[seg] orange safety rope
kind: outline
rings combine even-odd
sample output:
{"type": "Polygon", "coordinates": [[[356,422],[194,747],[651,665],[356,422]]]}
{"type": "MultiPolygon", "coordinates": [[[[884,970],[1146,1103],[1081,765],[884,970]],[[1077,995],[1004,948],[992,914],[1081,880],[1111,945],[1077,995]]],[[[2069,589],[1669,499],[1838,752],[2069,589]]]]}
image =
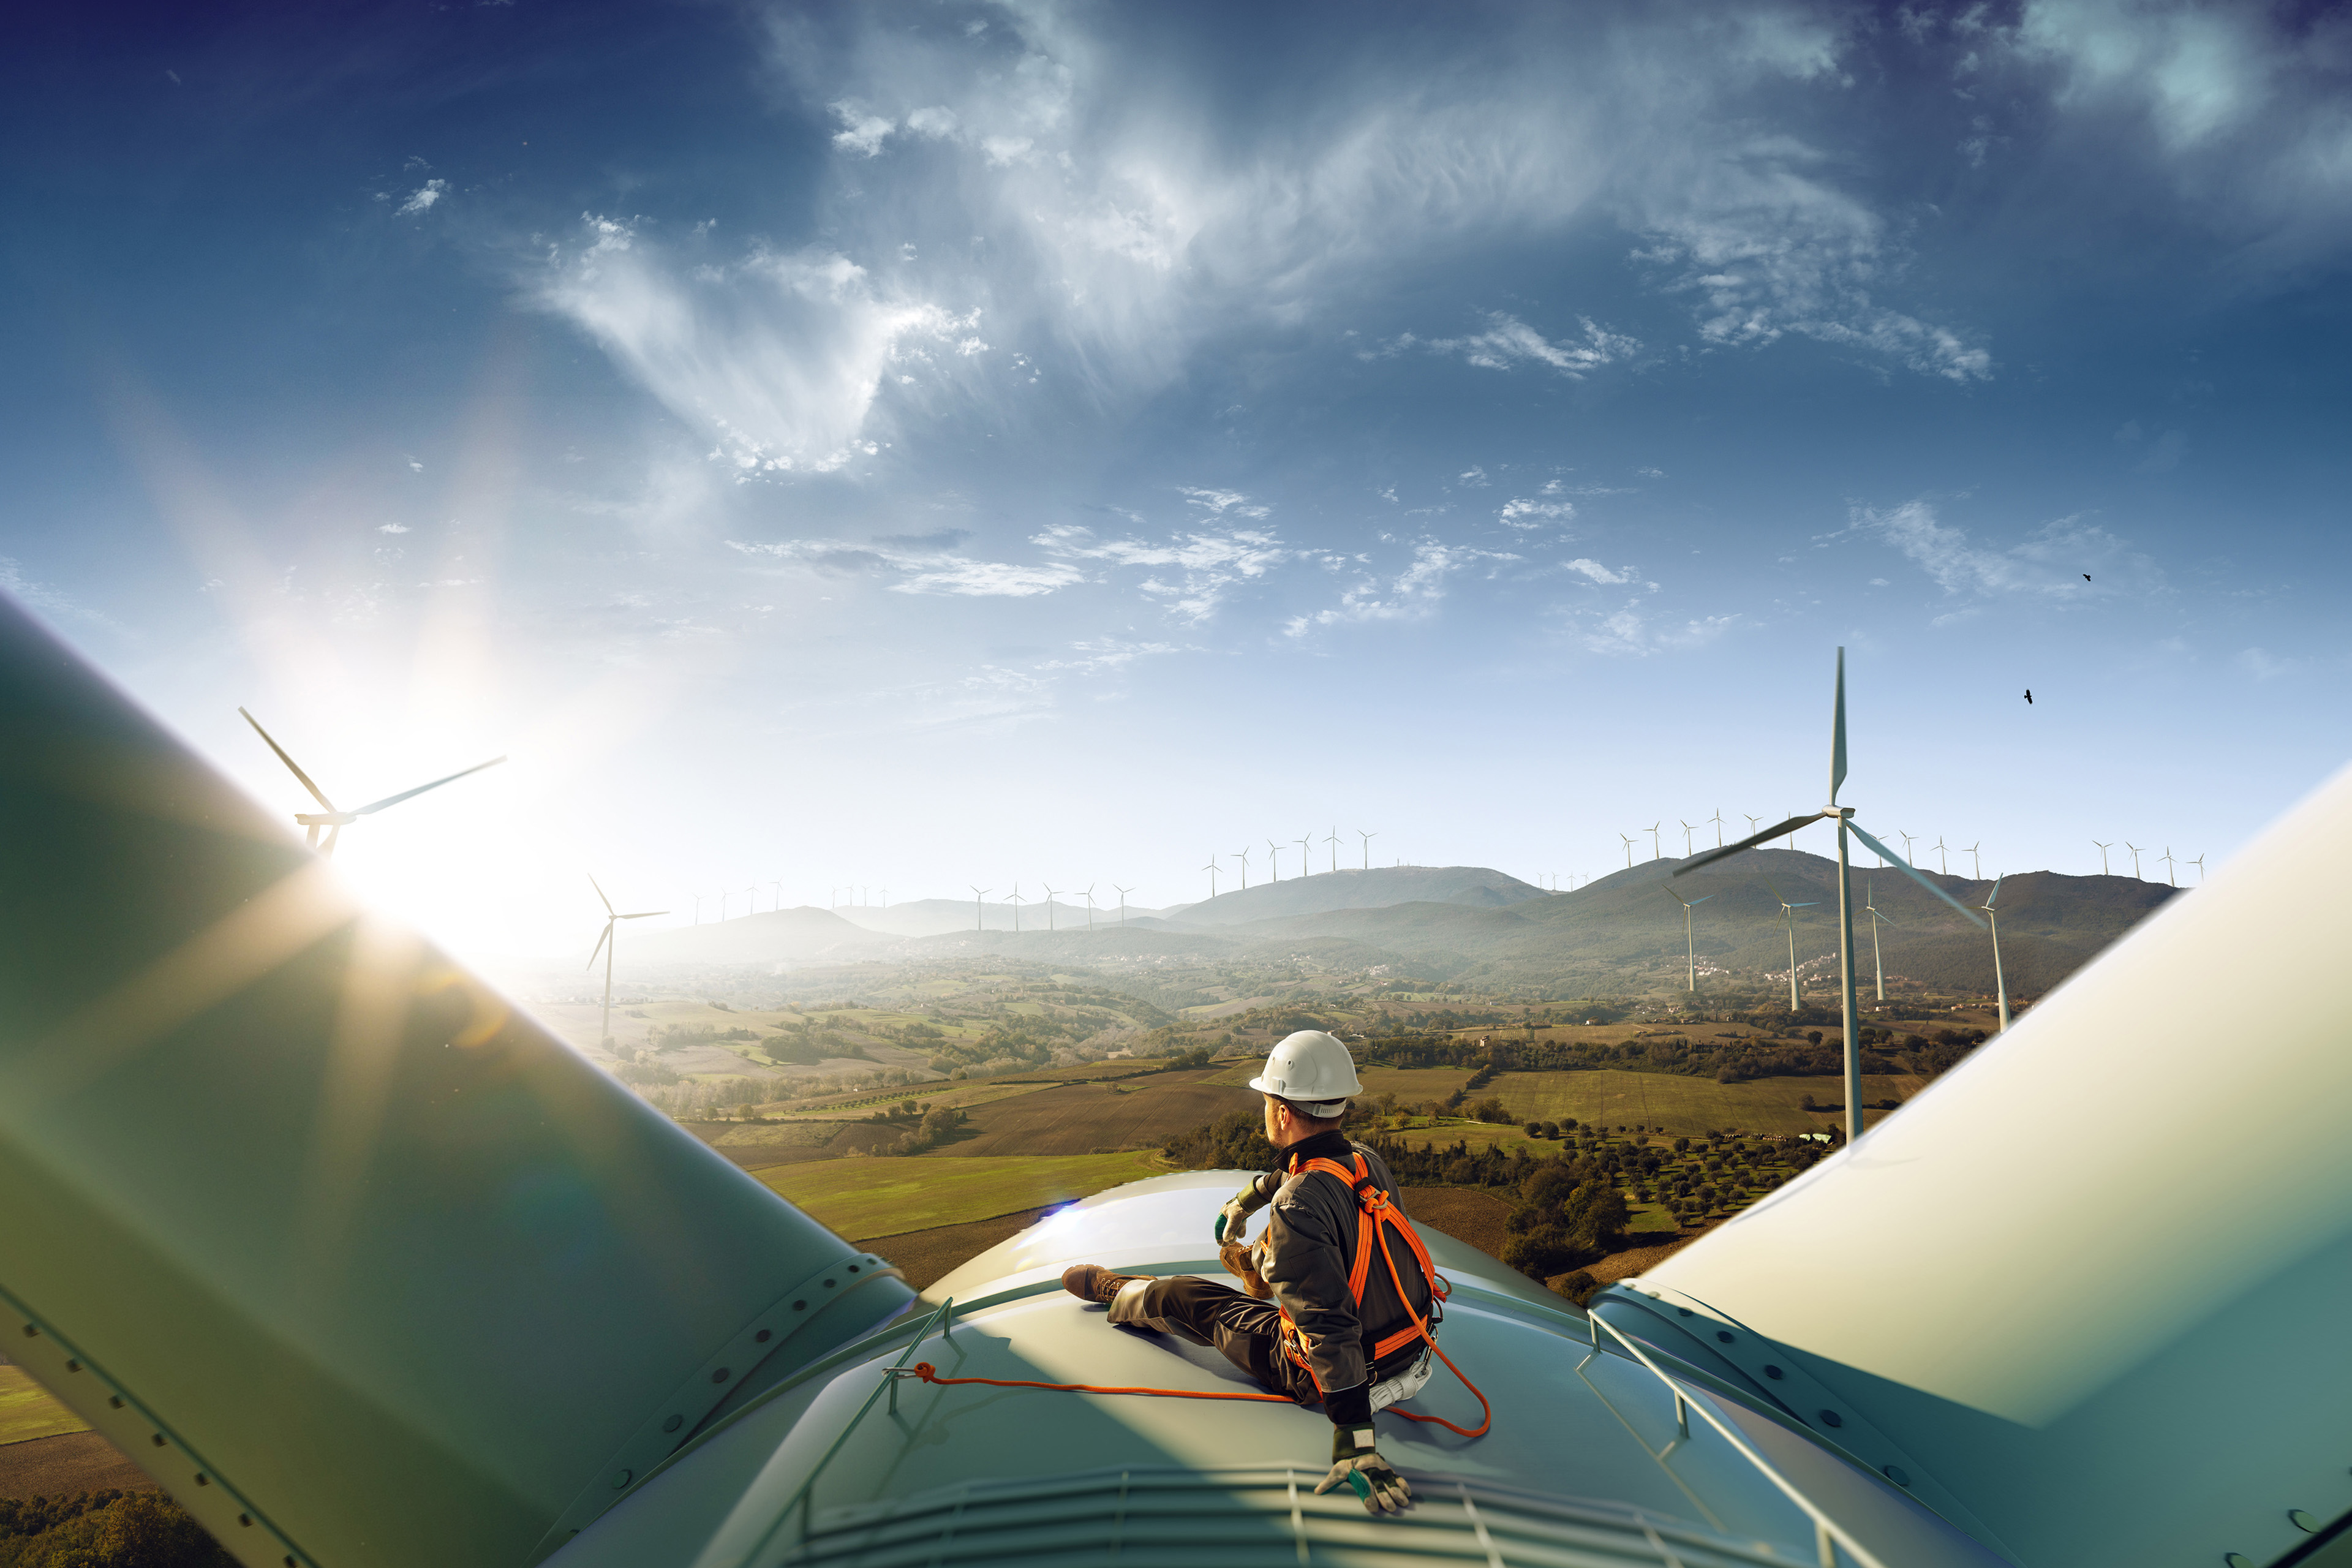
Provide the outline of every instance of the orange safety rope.
{"type": "Polygon", "coordinates": [[[1147,1387],[1111,1386],[968,1377],[953,1378],[939,1376],[932,1363],[917,1363],[910,1372],[923,1382],[939,1385],[971,1384],[1067,1392],[1086,1392],[1108,1394],[1127,1394],[1213,1400],[1295,1403],[1288,1395],[1263,1393],[1188,1391],[1147,1387]]]}

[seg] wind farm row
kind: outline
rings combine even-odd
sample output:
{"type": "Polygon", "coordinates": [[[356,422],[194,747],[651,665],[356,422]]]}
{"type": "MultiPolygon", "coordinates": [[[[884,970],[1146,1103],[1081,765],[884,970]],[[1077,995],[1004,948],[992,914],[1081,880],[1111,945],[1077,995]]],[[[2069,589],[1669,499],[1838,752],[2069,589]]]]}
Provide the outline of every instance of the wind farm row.
{"type": "MultiPolygon", "coordinates": [[[[1963,854],[1970,857],[1976,880],[1981,880],[1981,841],[1966,847],[1948,846],[1941,835],[1922,852],[1936,854],[1939,874],[1950,875],[1949,857],[1963,854]]],[[[1685,836],[1685,859],[1696,855],[1693,841],[1697,831],[1712,824],[1716,828],[1716,848],[1724,848],[1723,828],[1725,821],[1719,810],[1696,824],[1675,818],[1685,836]]],[[[2120,844],[2132,857],[2132,877],[2143,880],[2139,857],[2149,848],[2123,841],[2091,841],[2100,856],[2100,875],[2110,875],[2108,851],[2120,844]]],[[[1630,835],[1619,833],[1629,869],[1635,864],[1634,850],[1641,832],[1653,837],[1653,860],[1664,859],[1661,838],[1663,820],[1630,835]]],[[[2206,857],[2175,858],[2168,845],[2162,854],[2151,858],[2167,866],[2168,885],[2179,887],[2178,868],[2193,865],[2203,880],[2206,857]]],[[[1897,829],[1890,836],[1904,840],[1903,865],[1917,868],[1918,861],[1913,853],[1914,843],[1924,843],[1925,837],[1897,829]]],[[[1792,813],[1789,820],[1808,826],[1818,819],[1818,814],[1792,813]]],[[[1758,842],[1755,826],[1766,819],[1761,815],[1743,814],[1750,826],[1750,843],[1758,842]]],[[[1882,851],[1874,850],[1879,857],[1882,870],[1892,864],[1882,851]]],[[[1786,833],[1789,848],[1795,849],[1795,828],[1786,833]]],[[[1780,828],[1763,833],[1765,838],[1782,836],[1780,828]]]]}

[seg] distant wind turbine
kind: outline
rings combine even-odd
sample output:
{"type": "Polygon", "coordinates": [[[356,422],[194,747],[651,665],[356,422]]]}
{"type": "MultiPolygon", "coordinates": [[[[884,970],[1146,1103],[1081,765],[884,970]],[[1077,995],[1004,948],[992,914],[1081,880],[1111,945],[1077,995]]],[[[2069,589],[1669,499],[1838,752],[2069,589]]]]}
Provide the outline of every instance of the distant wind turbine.
{"type": "Polygon", "coordinates": [[[723,891],[720,896],[721,907],[720,923],[724,923],[728,918],[729,900],[730,896],[729,892],[723,891]]]}
{"type": "Polygon", "coordinates": [[[781,879],[772,881],[772,910],[781,910],[781,879]]]}
{"type": "Polygon", "coordinates": [[[984,905],[982,901],[986,893],[993,889],[982,888],[972,885],[968,885],[975,894],[975,931],[984,931],[984,905]]]}
{"type": "Polygon", "coordinates": [[[1336,832],[1336,825],[1332,825],[1332,831],[1327,841],[1329,845],[1330,870],[1336,875],[1336,861],[1337,847],[1341,840],[1336,832]]]}
{"type": "Polygon", "coordinates": [[[1682,907],[1685,923],[1687,991],[1696,992],[1695,948],[1692,927],[1692,912],[1697,903],[1705,902],[1716,895],[1710,894],[1696,900],[1685,900],[1669,887],[1664,887],[1661,888],[1682,907]]]}
{"type": "Polygon", "coordinates": [[[1790,963],[1790,1009],[1793,1014],[1801,1007],[1796,957],[1793,940],[1793,916],[1795,909],[1816,906],[1820,900],[1810,900],[1793,903],[1780,895],[1776,886],[1767,878],[1768,887],[1780,905],[1783,921],[1788,936],[1790,963]]]}
{"type": "Polygon", "coordinates": [[[609,900],[592,876],[589,879],[607,910],[608,917],[586,967],[592,969],[600,952],[606,959],[606,968],[602,1025],[599,1037],[600,1046],[610,1039],[610,1010],[612,998],[614,940],[614,929],[618,921],[665,914],[668,910],[620,913],[614,911],[609,900]]]}
{"type": "Polygon", "coordinates": [[[2125,846],[2133,857],[2133,876],[2135,879],[2142,879],[2138,858],[2142,848],[2126,841],[2125,846]]]}
{"type": "Polygon", "coordinates": [[[1905,847],[1904,859],[1905,865],[1916,865],[1912,857],[1912,845],[1916,837],[1897,829],[1895,836],[1903,839],[1905,847]]]}
{"type": "Polygon", "coordinates": [[[1093,895],[1095,885],[1090,884],[1088,888],[1083,891],[1083,897],[1087,900],[1087,931],[1091,933],[1094,929],[1094,912],[1093,895]]]}
{"type": "Polygon", "coordinates": [[[1216,897],[1216,879],[1218,868],[1214,855],[1202,869],[1208,873],[1211,880],[1211,896],[1213,900],[1216,897]]]}
{"type": "Polygon", "coordinates": [[[1941,874],[1948,876],[1948,850],[1940,835],[1934,847],[1939,856],[1939,870],[1941,874]]]}
{"type": "Polygon", "coordinates": [[[1654,840],[1654,859],[1662,858],[1662,847],[1659,836],[1661,823],[1654,823],[1651,828],[1644,830],[1650,833],[1654,840]]]}
{"type": "Polygon", "coordinates": [[[1357,830],[1361,839],[1364,857],[1363,868],[1369,871],[1369,841],[1370,837],[1379,836],[1378,832],[1367,832],[1363,830],[1357,830]]]}
{"type": "Polygon", "coordinates": [[[1126,922],[1127,894],[1133,890],[1131,887],[1122,887],[1113,885],[1119,895],[1119,924],[1123,931],[1126,922]]]}
{"type": "Polygon", "coordinates": [[[1627,836],[1621,833],[1619,836],[1624,846],[1627,860],[1627,868],[1631,868],[1633,863],[1633,848],[1637,840],[1633,836],[1627,836]]]}
{"type": "Polygon", "coordinates": [[[1972,861],[1972,880],[1981,880],[1981,871],[1979,852],[1980,841],[1977,844],[1973,844],[1962,851],[1970,855],[1972,861]]]}
{"type": "Polygon", "coordinates": [[[1992,889],[1981,909],[1990,920],[1995,964],[2000,1027],[2004,1033],[2010,1026],[2011,1016],[1998,940],[1997,912],[1993,907],[2001,879],[1997,878],[1992,889]]]}
{"type": "Polygon", "coordinates": [[[1881,955],[1878,931],[1880,924],[1896,924],[1874,908],[1874,885],[1866,884],[1865,911],[1871,916],[1877,1001],[1883,1004],[1885,1000],[1883,959],[1881,955]]]}
{"type": "Polygon", "coordinates": [[[2199,882],[2200,886],[2205,879],[2204,864],[2205,857],[2201,855],[2195,859],[2182,862],[2196,866],[2199,871],[2199,882]]]}
{"type": "Polygon", "coordinates": [[[1722,832],[1724,821],[1719,806],[1715,815],[1707,820],[1713,823],[1717,829],[1717,847],[1721,847],[1723,843],[1723,837],[1722,832]]]}
{"type": "Polygon", "coordinates": [[[2107,854],[2108,849],[2112,847],[2112,843],[2103,843],[2099,841],[2092,841],[2100,852],[2102,863],[2102,876],[2109,875],[2107,854]]]}
{"type": "Polygon", "coordinates": [[[756,914],[756,883],[750,886],[747,889],[747,913],[756,914]]]}
{"type": "Polygon", "coordinates": [[[342,826],[355,824],[359,819],[460,778],[501,763],[509,759],[502,756],[348,812],[339,810],[324,794],[246,709],[239,707],[238,710],[323,809],[319,813],[294,813],[294,820],[306,827],[306,845],[331,858],[342,826]],[[323,847],[320,842],[320,828],[329,829],[323,847]]]}
{"type": "Polygon", "coordinates": [[[1055,900],[1057,892],[1048,883],[1043,886],[1046,898],[1046,905],[1049,920],[1049,934],[1055,928],[1055,900]]]}
{"type": "Polygon", "coordinates": [[[1743,813],[1750,824],[1751,835],[1755,833],[1757,824],[1763,820],[1760,816],[1743,813]]]}
{"type": "MultiPolygon", "coordinates": [[[[1759,836],[1686,862],[1671,874],[1678,877],[1813,819],[1832,817],[1838,826],[1837,841],[1841,977],[1848,1141],[1858,1139],[1864,1130],[1851,894],[1847,838],[1850,835],[1883,858],[1892,860],[1894,856],[1853,820],[1853,808],[1837,805],[1836,796],[1848,773],[1843,648],[1839,648],[1834,692],[1829,805],[1810,816],[1777,826],[1759,836]]],[[[1972,922],[1978,922],[1978,915],[1906,863],[1898,868],[1972,922]]],[[[1796,975],[1791,944],[1792,993],[1796,975]]]]}
{"type": "Polygon", "coordinates": [[[1693,853],[1693,842],[1694,826],[1688,822],[1677,819],[1685,835],[1685,858],[1693,853]]]}
{"type": "Polygon", "coordinates": [[[703,896],[692,895],[695,907],[694,924],[698,928],[699,919],[699,907],[703,900],[703,896]]]}
{"type": "Polygon", "coordinates": [[[1246,890],[1247,883],[1248,862],[1250,852],[1246,847],[1236,853],[1242,864],[1240,875],[1241,880],[1241,890],[1246,890]]]}
{"type": "Polygon", "coordinates": [[[2177,876],[2174,867],[2174,858],[2168,845],[2165,853],[2160,858],[2168,867],[2168,881],[2174,887],[2178,888],[2177,876]]]}
{"type": "Polygon", "coordinates": [[[1311,876],[1311,846],[1313,842],[1311,833],[1307,837],[1296,841],[1301,851],[1300,863],[1302,878],[1311,876]]]}
{"type": "Polygon", "coordinates": [[[1018,892],[1016,884],[1009,897],[1009,901],[1013,905],[1013,930],[1016,934],[1020,931],[1020,906],[1024,901],[1018,892]]]}
{"type": "Polygon", "coordinates": [[[1269,851],[1270,880],[1276,883],[1279,882],[1278,867],[1278,858],[1281,846],[1270,837],[1267,841],[1269,851]]]}

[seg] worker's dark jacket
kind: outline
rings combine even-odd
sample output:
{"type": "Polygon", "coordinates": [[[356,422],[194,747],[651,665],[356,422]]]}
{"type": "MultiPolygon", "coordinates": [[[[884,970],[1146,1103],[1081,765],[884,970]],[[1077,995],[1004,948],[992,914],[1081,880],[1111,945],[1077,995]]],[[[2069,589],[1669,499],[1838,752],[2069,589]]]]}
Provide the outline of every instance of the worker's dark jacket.
{"type": "MultiPolygon", "coordinates": [[[[1257,1201],[1271,1200],[1264,1274],[1276,1300],[1302,1332],[1311,1370],[1324,1394],[1358,1388],[1411,1364],[1422,1349],[1417,1336],[1374,1366],[1371,1350],[1379,1342],[1412,1325],[1374,1237],[1360,1312],[1349,1289],[1361,1215],[1353,1193],[1326,1173],[1288,1173],[1291,1164],[1325,1157],[1352,1169],[1356,1154],[1363,1154],[1371,1181],[1382,1191],[1394,1193],[1390,1173],[1378,1154],[1335,1131],[1315,1135],[1284,1151],[1283,1169],[1258,1176],[1253,1184],[1257,1201]]],[[[1391,1232],[1389,1249],[1415,1313],[1431,1320],[1431,1289],[1410,1247],[1391,1232]]]]}

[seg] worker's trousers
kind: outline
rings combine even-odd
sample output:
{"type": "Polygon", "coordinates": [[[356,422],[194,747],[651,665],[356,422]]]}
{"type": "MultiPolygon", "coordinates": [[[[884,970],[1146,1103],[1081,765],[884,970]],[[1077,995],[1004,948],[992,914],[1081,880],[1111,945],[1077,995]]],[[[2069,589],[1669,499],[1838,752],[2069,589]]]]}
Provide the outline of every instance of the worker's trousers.
{"type": "MultiPolygon", "coordinates": [[[[1110,1322],[1177,1334],[1214,1348],[1264,1386],[1307,1405],[1322,1398],[1310,1372],[1282,1353],[1279,1335],[1280,1311],[1272,1302],[1255,1299],[1224,1285],[1190,1276],[1133,1279],[1118,1292],[1108,1310],[1110,1322]]],[[[1397,1400],[1411,1398],[1427,1381],[1433,1364],[1424,1346],[1417,1356],[1400,1352],[1373,1372],[1372,1406],[1378,1410],[1397,1400]]]]}

